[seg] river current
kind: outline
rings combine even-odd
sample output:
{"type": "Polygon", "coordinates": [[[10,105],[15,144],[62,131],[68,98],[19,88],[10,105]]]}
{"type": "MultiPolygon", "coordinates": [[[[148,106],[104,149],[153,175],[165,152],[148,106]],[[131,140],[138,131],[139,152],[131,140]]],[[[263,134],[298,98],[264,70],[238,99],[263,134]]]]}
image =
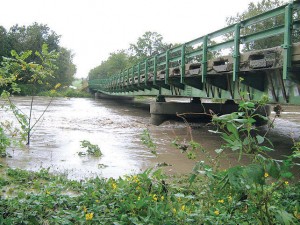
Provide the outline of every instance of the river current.
{"type": "MultiPolygon", "coordinates": [[[[0,159],[0,163],[6,163],[11,167],[36,171],[42,168],[48,168],[51,172],[64,174],[71,179],[83,179],[97,176],[104,177],[117,177],[141,172],[148,168],[158,167],[159,164],[168,165],[163,168],[167,173],[187,173],[191,171],[196,161],[202,160],[208,161],[207,155],[215,156],[215,150],[223,143],[219,136],[207,131],[214,128],[209,124],[203,123],[194,124],[190,130],[182,121],[168,121],[159,126],[150,125],[149,105],[134,102],[128,103],[97,99],[63,98],[55,98],[41,120],[36,126],[32,134],[30,146],[20,148],[14,147],[7,150],[10,157],[0,159]],[[171,143],[176,137],[180,143],[187,143],[192,139],[202,145],[205,153],[199,150],[195,151],[197,156],[195,160],[190,160],[171,143]],[[79,156],[78,152],[85,151],[80,145],[82,140],[87,140],[99,146],[104,155],[98,158],[91,156],[79,156]],[[149,130],[150,135],[156,146],[157,156],[152,154],[151,150],[142,143],[141,136],[145,129],[149,130]]],[[[281,117],[275,120],[275,128],[270,131],[268,135],[274,144],[275,151],[274,156],[279,158],[284,154],[289,154],[293,141],[299,141],[300,129],[300,106],[285,106],[281,117]]],[[[44,97],[35,97],[33,107],[33,121],[39,117],[51,99],[44,97]]],[[[229,153],[220,162],[220,166],[224,169],[233,164],[245,164],[246,158],[238,161],[236,155],[229,153]]],[[[13,97],[13,101],[24,113],[29,114],[31,97],[13,97]]],[[[0,115],[0,121],[13,120],[12,114],[1,110],[0,115]]],[[[263,133],[268,129],[264,127],[259,130],[263,133]]]]}

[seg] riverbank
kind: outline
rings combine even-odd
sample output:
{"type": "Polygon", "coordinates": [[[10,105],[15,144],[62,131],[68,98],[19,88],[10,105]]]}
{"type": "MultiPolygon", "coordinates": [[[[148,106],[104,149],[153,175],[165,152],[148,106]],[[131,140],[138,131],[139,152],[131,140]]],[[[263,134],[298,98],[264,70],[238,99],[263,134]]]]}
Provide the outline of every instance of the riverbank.
{"type": "MultiPolygon", "coordinates": [[[[218,189],[218,186],[211,186],[213,181],[205,176],[198,177],[190,184],[187,176],[176,177],[163,175],[160,171],[147,170],[143,173],[116,179],[106,179],[98,178],[81,181],[72,181],[63,176],[56,176],[49,174],[48,170],[43,169],[38,172],[33,172],[17,169],[12,169],[1,165],[0,174],[0,224],[7,224],[257,224],[259,209],[257,210],[254,196],[249,196],[243,200],[241,193],[228,192],[218,189]]],[[[274,210],[273,221],[277,224],[288,224],[284,221],[290,221],[292,225],[300,221],[299,204],[300,192],[300,183],[290,184],[285,181],[274,189],[272,201],[268,203],[274,210]],[[275,215],[281,211],[283,215],[275,215]]],[[[264,187],[269,190],[276,184],[270,184],[264,187]]]]}

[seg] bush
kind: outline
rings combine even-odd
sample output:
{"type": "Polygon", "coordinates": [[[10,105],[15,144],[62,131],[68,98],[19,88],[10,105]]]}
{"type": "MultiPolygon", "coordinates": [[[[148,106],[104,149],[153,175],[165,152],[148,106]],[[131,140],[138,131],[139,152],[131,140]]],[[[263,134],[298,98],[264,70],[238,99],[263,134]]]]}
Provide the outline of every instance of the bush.
{"type": "Polygon", "coordinates": [[[83,98],[90,98],[93,96],[90,93],[83,91],[76,90],[69,88],[65,90],[55,91],[46,91],[38,93],[38,96],[58,97],[66,97],[83,98]]]}

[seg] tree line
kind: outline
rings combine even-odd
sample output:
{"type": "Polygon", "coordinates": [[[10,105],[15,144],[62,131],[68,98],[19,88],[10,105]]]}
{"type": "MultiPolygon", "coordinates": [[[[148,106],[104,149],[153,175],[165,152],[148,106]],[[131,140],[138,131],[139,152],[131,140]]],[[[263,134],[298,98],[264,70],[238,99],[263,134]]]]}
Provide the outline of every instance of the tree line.
{"type": "MultiPolygon", "coordinates": [[[[3,64],[5,58],[9,58],[12,57],[12,51],[20,53],[30,50],[34,53],[38,52],[42,52],[43,45],[47,45],[49,52],[54,52],[58,53],[58,58],[52,62],[56,68],[54,71],[53,76],[48,76],[44,82],[35,84],[34,87],[37,91],[45,91],[49,90],[59,82],[62,86],[69,86],[73,81],[76,71],[76,67],[73,61],[73,54],[70,50],[63,47],[59,44],[61,36],[57,34],[46,25],[36,23],[36,22],[28,26],[19,26],[18,23],[7,30],[2,26],[0,26],[0,64],[3,64]]],[[[21,87],[21,94],[27,95],[32,90],[31,77],[25,71],[21,71],[15,82],[21,87]]],[[[30,54],[26,59],[27,61],[41,64],[41,58],[36,54],[30,54]]]]}
{"type": "Polygon", "coordinates": [[[101,62],[101,64],[91,70],[88,75],[89,79],[96,79],[100,77],[112,75],[136,64],[140,61],[144,60],[147,58],[163,52],[172,47],[172,44],[168,44],[163,41],[163,36],[157,32],[153,32],[147,31],[140,37],[138,39],[136,43],[130,45],[129,49],[125,50],[119,50],[110,54],[107,60],[101,62]]]}

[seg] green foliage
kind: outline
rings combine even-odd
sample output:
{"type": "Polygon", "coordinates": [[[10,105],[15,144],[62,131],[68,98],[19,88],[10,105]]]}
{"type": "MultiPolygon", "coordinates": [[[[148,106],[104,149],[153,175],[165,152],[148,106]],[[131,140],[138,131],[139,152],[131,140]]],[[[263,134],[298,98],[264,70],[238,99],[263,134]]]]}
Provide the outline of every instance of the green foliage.
{"type": "MultiPolygon", "coordinates": [[[[239,106],[240,111],[221,116],[214,116],[212,122],[218,129],[210,132],[219,133],[225,142],[216,152],[221,155],[224,149],[229,149],[234,152],[239,151],[239,158],[247,156],[253,161],[248,165],[230,167],[228,170],[220,172],[213,167],[206,164],[202,161],[196,164],[193,174],[189,179],[192,185],[198,175],[204,175],[207,179],[208,185],[216,188],[216,191],[212,189],[213,195],[229,195],[232,203],[224,207],[217,208],[217,214],[221,215],[221,209],[228,211],[224,215],[223,219],[229,215],[237,214],[242,207],[244,212],[254,215],[251,219],[245,215],[240,217],[240,224],[246,221],[250,224],[295,224],[299,216],[299,204],[292,203],[296,210],[296,215],[291,208],[287,209],[282,207],[281,203],[278,201],[277,196],[282,194],[281,190],[289,187],[289,183],[286,179],[292,179],[294,175],[290,172],[291,166],[299,166],[293,161],[295,154],[288,157],[284,160],[278,160],[271,158],[268,154],[269,151],[274,151],[272,143],[267,139],[266,134],[262,135],[258,134],[257,129],[254,125],[258,116],[256,112],[258,108],[264,105],[265,99],[257,103],[245,100],[242,96],[239,106]]],[[[266,120],[268,119],[261,115],[258,117],[266,120]]],[[[297,143],[293,149],[297,151],[297,143]]],[[[222,202],[225,201],[223,196],[222,202]]]]}
{"type": "Polygon", "coordinates": [[[71,88],[66,88],[68,89],[58,90],[59,91],[53,90],[40,92],[36,95],[41,96],[56,97],[60,97],[77,98],[90,98],[93,96],[89,93],[84,91],[77,90],[77,89],[75,90],[71,88]]]}
{"type": "Polygon", "coordinates": [[[4,127],[3,129],[2,125],[1,123],[0,130],[0,157],[6,157],[6,148],[10,146],[11,145],[11,141],[10,140],[4,132],[4,127]]]}
{"type": "Polygon", "coordinates": [[[130,65],[129,61],[129,57],[124,50],[119,51],[114,53],[111,53],[109,57],[106,61],[102,61],[100,65],[96,67],[89,72],[89,79],[96,79],[102,77],[113,75],[125,69],[130,65]]]}
{"type": "Polygon", "coordinates": [[[186,153],[186,155],[188,159],[196,159],[197,155],[196,152],[200,150],[201,152],[203,149],[203,148],[199,143],[192,141],[191,141],[187,143],[186,144],[186,140],[183,140],[181,143],[178,138],[176,138],[171,142],[173,146],[174,146],[182,152],[180,153],[186,153]]]}
{"type": "Polygon", "coordinates": [[[97,157],[99,157],[103,155],[98,145],[91,144],[89,141],[85,140],[81,141],[81,146],[82,148],[86,148],[87,149],[86,152],[79,152],[78,155],[80,156],[89,155],[97,157]]]}
{"type": "MultiPolygon", "coordinates": [[[[35,56],[37,56],[41,64],[34,62],[28,62],[28,58],[32,56],[32,51],[30,50],[23,52],[19,54],[14,50],[11,51],[12,58],[4,58],[0,68],[1,75],[0,73],[1,88],[6,89],[2,91],[1,96],[5,103],[3,104],[2,108],[12,111],[19,124],[20,129],[17,129],[17,132],[11,132],[11,126],[3,126],[3,122],[1,120],[1,127],[4,131],[2,137],[4,137],[4,133],[10,133],[13,138],[12,140],[16,139],[16,133],[19,133],[21,138],[20,141],[24,141],[27,134],[27,144],[29,145],[32,130],[44,114],[47,109],[49,105],[47,106],[45,110],[33,124],[31,119],[33,102],[33,96],[32,98],[29,115],[24,114],[10,99],[10,93],[19,93],[20,89],[17,84],[17,81],[26,78],[28,83],[34,87],[44,84],[45,80],[49,77],[53,76],[54,71],[57,67],[53,64],[58,57],[58,53],[54,51],[49,52],[47,44],[43,44],[41,52],[35,52],[35,56]]],[[[1,151],[5,151],[5,148],[9,146],[5,138],[1,139],[1,144],[2,148],[1,151]]],[[[29,90],[32,96],[36,94],[35,90],[38,90],[33,88],[29,90]]],[[[14,143],[16,141],[12,141],[8,143],[14,143]]],[[[60,85],[56,85],[54,88],[58,87],[60,85]]]]}
{"type": "MultiPolygon", "coordinates": [[[[71,51],[60,46],[59,43],[60,36],[53,31],[46,25],[34,23],[31,25],[25,26],[13,25],[7,32],[4,27],[0,26],[0,63],[6,58],[11,56],[11,52],[17,53],[26,52],[29,48],[32,53],[41,53],[39,54],[29,54],[26,58],[26,62],[34,62],[41,65],[44,64],[42,55],[45,49],[45,44],[49,49],[46,51],[52,52],[53,51],[59,53],[59,60],[52,63],[52,66],[56,66],[58,68],[53,77],[49,76],[47,78],[43,83],[36,83],[35,86],[39,91],[44,90],[50,90],[57,82],[67,86],[71,84],[74,75],[76,71],[76,68],[72,61],[73,57],[71,51]]],[[[28,68],[22,68],[27,70],[21,70],[16,81],[17,84],[25,84],[32,83],[32,78],[28,73],[28,68]]]]}
{"type": "MultiPolygon", "coordinates": [[[[264,12],[271,10],[284,4],[284,2],[280,0],[262,0],[256,3],[251,2],[248,6],[248,9],[241,13],[239,13],[235,16],[229,17],[226,19],[227,25],[230,25],[247,19],[255,16],[264,12]]],[[[250,34],[282,25],[284,22],[284,15],[281,15],[274,18],[271,18],[255,24],[241,30],[241,35],[246,35],[250,34]]],[[[259,40],[245,44],[243,51],[247,51],[263,49],[269,48],[277,46],[281,46],[283,43],[283,35],[278,35],[272,37],[259,40]]],[[[294,33],[294,42],[299,41],[299,34],[294,33]]],[[[226,38],[232,38],[232,35],[230,35],[226,38]]]]}
{"type": "Polygon", "coordinates": [[[130,49],[129,47],[130,54],[132,57],[133,64],[135,64],[139,61],[145,60],[148,57],[155,56],[153,55],[159,54],[165,51],[171,47],[171,45],[169,45],[163,42],[163,36],[156,32],[152,32],[148,31],[141,35],[143,36],[138,38],[137,42],[134,44],[130,44],[130,49]]]}
{"type": "Polygon", "coordinates": [[[253,196],[248,195],[245,201],[245,195],[228,189],[220,191],[218,183],[221,176],[210,176],[214,173],[211,168],[207,167],[205,169],[208,178],[204,177],[198,177],[191,186],[185,177],[167,177],[159,171],[147,170],[143,173],[116,179],[101,179],[97,178],[84,181],[72,181],[60,176],[50,175],[48,170],[44,169],[37,173],[15,169],[0,168],[1,175],[0,184],[1,191],[0,212],[0,221],[4,224],[269,224],[264,220],[260,220],[260,216],[264,218],[268,216],[272,217],[272,224],[295,224],[299,222],[299,207],[300,189],[299,183],[293,184],[283,184],[279,187],[275,185],[265,185],[263,191],[272,190],[272,199],[269,203],[269,214],[260,215],[256,212],[265,205],[256,205],[253,196]]]}
{"type": "Polygon", "coordinates": [[[143,132],[141,136],[141,140],[143,144],[147,146],[151,151],[152,154],[157,155],[157,146],[153,140],[150,135],[150,133],[148,129],[144,129],[146,130],[143,130],[143,132]]]}
{"type": "Polygon", "coordinates": [[[293,158],[300,158],[300,142],[294,142],[294,146],[292,147],[293,153],[293,158]]]}
{"type": "Polygon", "coordinates": [[[239,112],[234,112],[230,114],[226,114],[221,116],[214,115],[212,121],[218,128],[216,131],[210,131],[216,133],[220,133],[222,138],[226,143],[217,151],[221,152],[223,148],[229,148],[234,151],[239,151],[240,157],[244,154],[264,154],[269,151],[273,151],[271,143],[266,137],[258,134],[253,134],[257,130],[255,127],[256,119],[259,118],[268,122],[268,118],[265,116],[257,114],[257,110],[262,106],[250,101],[246,101],[242,100],[239,104],[239,112]]]}
{"type": "Polygon", "coordinates": [[[141,61],[146,59],[146,58],[165,51],[171,47],[171,45],[164,43],[162,35],[161,35],[156,32],[152,32],[148,31],[143,34],[141,38],[140,36],[135,44],[130,44],[130,47],[127,52],[126,50],[121,50],[110,54],[107,60],[101,62],[101,64],[90,71],[88,76],[90,80],[113,75],[118,73],[136,64],[141,61]]]}
{"type": "MultiPolygon", "coordinates": [[[[36,56],[41,63],[41,64],[34,62],[27,62],[32,55],[32,51],[28,50],[19,54],[14,50],[11,51],[11,58],[5,57],[1,65],[1,76],[3,80],[1,86],[6,87],[7,91],[12,92],[20,92],[20,88],[16,88],[18,82],[22,82],[26,80],[26,83],[32,85],[31,87],[42,85],[48,85],[44,82],[48,77],[52,77],[54,72],[57,68],[53,63],[58,57],[58,53],[54,51],[49,52],[47,44],[43,44],[41,52],[35,52],[36,56]]],[[[37,93],[32,92],[32,96],[37,93]]]]}

